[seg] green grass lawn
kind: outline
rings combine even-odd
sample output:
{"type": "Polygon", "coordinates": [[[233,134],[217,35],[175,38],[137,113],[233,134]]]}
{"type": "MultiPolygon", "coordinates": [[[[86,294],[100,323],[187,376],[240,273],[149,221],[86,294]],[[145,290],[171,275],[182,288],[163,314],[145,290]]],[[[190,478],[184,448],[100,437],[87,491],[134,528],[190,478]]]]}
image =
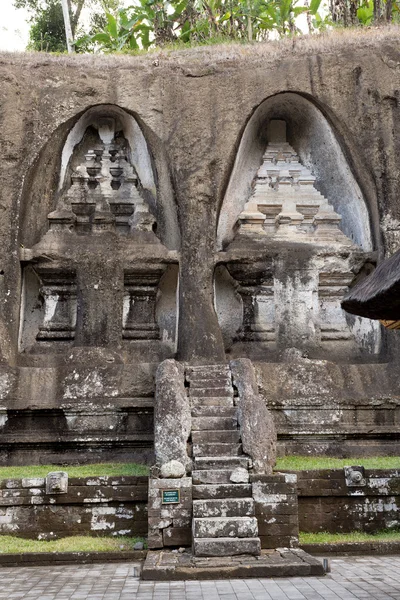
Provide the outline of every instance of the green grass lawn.
{"type": "Polygon", "coordinates": [[[299,456],[286,456],[277,459],[277,463],[275,469],[276,471],[285,470],[296,470],[294,471],[311,470],[340,469],[346,466],[363,466],[368,469],[400,469],[400,457],[382,457],[360,458],[346,458],[342,459],[323,457],[299,456]]]}
{"type": "Polygon", "coordinates": [[[5,554],[14,553],[53,552],[120,552],[132,550],[135,543],[139,541],[145,543],[145,539],[138,537],[103,537],[73,536],[51,541],[25,539],[6,535],[0,537],[0,552],[5,554]]]}
{"type": "Polygon", "coordinates": [[[333,534],[325,532],[313,533],[308,533],[300,532],[299,539],[300,544],[315,544],[356,542],[370,542],[385,541],[389,542],[400,541],[400,531],[399,529],[391,531],[382,531],[375,534],[370,534],[357,531],[345,534],[337,533],[338,534],[333,534]]]}
{"type": "MultiPolygon", "coordinates": [[[[149,467],[143,464],[131,463],[97,463],[99,464],[77,465],[71,466],[49,465],[18,466],[12,467],[0,467],[0,479],[44,477],[51,471],[66,471],[70,477],[122,476],[145,476],[149,474],[149,467]]],[[[300,471],[307,470],[340,469],[347,465],[360,465],[372,469],[387,469],[400,468],[400,457],[347,458],[343,459],[324,457],[296,456],[286,456],[277,459],[275,471],[290,470],[300,471]]]]}
{"type": "Polygon", "coordinates": [[[134,463],[100,463],[95,464],[67,466],[53,465],[44,465],[0,467],[0,479],[22,478],[45,477],[50,471],[66,471],[69,477],[80,477],[113,476],[146,476],[149,472],[148,466],[134,463]]]}

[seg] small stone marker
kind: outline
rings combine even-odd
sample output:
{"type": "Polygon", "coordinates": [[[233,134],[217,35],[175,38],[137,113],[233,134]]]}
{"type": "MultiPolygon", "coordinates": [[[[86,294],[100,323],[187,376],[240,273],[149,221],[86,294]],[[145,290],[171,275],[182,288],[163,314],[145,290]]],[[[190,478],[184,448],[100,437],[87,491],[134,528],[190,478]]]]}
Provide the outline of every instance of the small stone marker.
{"type": "Polygon", "coordinates": [[[140,551],[144,549],[144,545],[143,542],[136,542],[133,549],[136,550],[140,550],[140,551]]]}
{"type": "Polygon", "coordinates": [[[344,469],[346,484],[349,487],[355,487],[366,486],[367,481],[366,480],[364,466],[345,466],[344,469]]]}
{"type": "Polygon", "coordinates": [[[46,494],[64,494],[68,492],[68,472],[50,472],[46,477],[46,494]]]}
{"type": "Polygon", "coordinates": [[[172,489],[170,490],[162,490],[162,504],[176,504],[180,503],[180,490],[178,489],[172,489]]]}
{"type": "Polygon", "coordinates": [[[330,573],[331,571],[331,566],[330,559],[326,558],[323,558],[323,568],[325,573],[330,573]]]}

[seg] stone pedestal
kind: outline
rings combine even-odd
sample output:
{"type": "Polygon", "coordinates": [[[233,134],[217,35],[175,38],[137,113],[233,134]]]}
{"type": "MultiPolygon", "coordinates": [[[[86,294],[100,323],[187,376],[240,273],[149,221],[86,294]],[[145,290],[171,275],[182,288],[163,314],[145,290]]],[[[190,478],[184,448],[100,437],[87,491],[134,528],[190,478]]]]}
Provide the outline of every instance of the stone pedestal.
{"type": "Polygon", "coordinates": [[[76,284],[75,274],[71,272],[53,271],[41,269],[38,272],[41,278],[41,284],[40,293],[44,301],[44,316],[42,324],[36,337],[37,341],[54,340],[73,340],[75,336],[76,317],[77,309],[76,284]]]}
{"type": "Polygon", "coordinates": [[[271,342],[275,340],[275,327],[274,323],[275,309],[273,284],[273,280],[270,263],[262,262],[257,263],[229,263],[227,267],[232,277],[239,282],[239,286],[237,290],[243,302],[243,320],[242,325],[236,336],[236,341],[249,342],[257,341],[262,342],[271,342]]]}
{"type": "Polygon", "coordinates": [[[319,290],[320,328],[321,342],[351,342],[355,339],[348,326],[345,314],[341,307],[340,303],[343,297],[354,277],[353,273],[319,273],[319,290]]]}
{"type": "Polygon", "coordinates": [[[141,270],[134,270],[126,271],[124,275],[124,300],[123,323],[123,338],[132,340],[153,339],[159,339],[159,328],[156,322],[156,306],[157,290],[161,277],[165,270],[165,266],[161,266],[154,267],[150,267],[145,272],[141,270]]]}

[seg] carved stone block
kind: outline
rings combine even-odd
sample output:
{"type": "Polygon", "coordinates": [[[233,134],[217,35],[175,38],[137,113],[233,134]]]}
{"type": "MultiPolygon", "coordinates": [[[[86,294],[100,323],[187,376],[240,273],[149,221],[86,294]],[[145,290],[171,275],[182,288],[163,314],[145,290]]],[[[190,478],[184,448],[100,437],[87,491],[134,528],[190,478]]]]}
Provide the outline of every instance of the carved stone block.
{"type": "Polygon", "coordinates": [[[36,338],[39,341],[52,340],[73,340],[75,336],[77,306],[76,285],[75,274],[71,272],[65,272],[58,270],[51,270],[37,269],[41,279],[41,284],[40,293],[44,302],[44,313],[43,320],[36,338]]]}
{"type": "Polygon", "coordinates": [[[55,494],[66,494],[68,491],[68,473],[60,471],[61,472],[51,472],[47,475],[46,480],[46,494],[52,495],[55,494]]]}

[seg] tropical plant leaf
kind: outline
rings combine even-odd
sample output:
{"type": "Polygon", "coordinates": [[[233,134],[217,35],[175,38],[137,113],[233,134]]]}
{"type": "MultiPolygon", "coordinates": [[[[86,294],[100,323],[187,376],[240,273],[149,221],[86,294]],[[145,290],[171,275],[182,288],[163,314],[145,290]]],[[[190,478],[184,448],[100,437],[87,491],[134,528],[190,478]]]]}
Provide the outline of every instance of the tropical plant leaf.
{"type": "Polygon", "coordinates": [[[106,33],[97,33],[91,37],[91,41],[98,42],[106,44],[109,44],[111,40],[109,35],[106,33]]]}
{"type": "Polygon", "coordinates": [[[182,12],[187,8],[188,4],[188,0],[183,0],[179,3],[178,3],[174,10],[173,17],[176,18],[181,15],[182,12]]]}
{"type": "Polygon", "coordinates": [[[311,0],[309,10],[312,15],[316,15],[319,9],[322,0],[311,0]]]}
{"type": "Polygon", "coordinates": [[[129,45],[132,50],[140,49],[139,48],[139,46],[134,35],[132,34],[130,37],[129,41],[129,45]]]}
{"type": "Polygon", "coordinates": [[[293,15],[296,17],[303,13],[308,11],[309,10],[307,7],[303,6],[304,7],[294,7],[292,11],[293,15]]]}
{"type": "Polygon", "coordinates": [[[368,24],[372,21],[373,17],[373,10],[368,7],[360,7],[357,11],[357,16],[359,20],[363,25],[367,25],[368,24]]]}
{"type": "Polygon", "coordinates": [[[114,39],[118,39],[118,30],[117,21],[115,17],[110,13],[106,13],[106,16],[108,24],[107,28],[110,34],[114,39]]]}

